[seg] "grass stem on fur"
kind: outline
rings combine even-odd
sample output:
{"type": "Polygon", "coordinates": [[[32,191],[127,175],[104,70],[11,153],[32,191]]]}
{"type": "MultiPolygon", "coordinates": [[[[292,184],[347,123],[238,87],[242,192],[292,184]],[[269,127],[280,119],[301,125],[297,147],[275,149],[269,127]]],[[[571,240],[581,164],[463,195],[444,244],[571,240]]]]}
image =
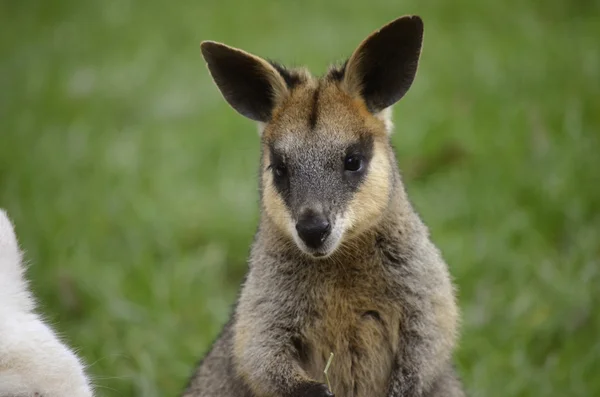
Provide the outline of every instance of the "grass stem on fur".
{"type": "Polygon", "coordinates": [[[324,372],[327,383],[327,385],[330,391],[333,392],[331,388],[330,381],[328,375],[328,371],[334,356],[334,354],[335,353],[331,352],[325,368],[323,372],[324,372]]]}

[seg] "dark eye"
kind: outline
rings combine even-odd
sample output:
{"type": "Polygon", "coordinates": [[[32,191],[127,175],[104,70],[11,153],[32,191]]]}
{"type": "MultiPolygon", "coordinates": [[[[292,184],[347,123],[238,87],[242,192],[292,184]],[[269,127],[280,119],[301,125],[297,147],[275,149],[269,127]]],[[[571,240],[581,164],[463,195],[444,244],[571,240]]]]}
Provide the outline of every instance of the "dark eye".
{"type": "Polygon", "coordinates": [[[278,178],[283,178],[287,173],[287,169],[285,165],[286,164],[278,164],[273,167],[273,169],[274,175],[278,178]]]}
{"type": "Polygon", "coordinates": [[[363,163],[361,156],[355,154],[351,154],[346,157],[344,163],[345,170],[354,172],[359,171],[362,169],[363,163]]]}

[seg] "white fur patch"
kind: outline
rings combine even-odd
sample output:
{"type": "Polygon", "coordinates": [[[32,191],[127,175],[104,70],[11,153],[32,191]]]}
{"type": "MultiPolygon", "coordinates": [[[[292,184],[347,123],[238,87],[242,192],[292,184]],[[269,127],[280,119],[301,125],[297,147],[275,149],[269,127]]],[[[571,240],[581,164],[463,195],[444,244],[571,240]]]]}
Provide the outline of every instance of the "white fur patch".
{"type": "Polygon", "coordinates": [[[0,208],[0,397],[31,397],[35,396],[48,397],[91,397],[93,393],[82,364],[78,358],[56,335],[53,331],[34,311],[35,304],[27,285],[22,257],[13,227],[5,212],[0,208]]]}
{"type": "Polygon", "coordinates": [[[259,137],[262,136],[263,133],[266,126],[266,123],[262,122],[257,122],[257,125],[259,137]]]}
{"type": "Polygon", "coordinates": [[[384,122],[385,127],[388,134],[388,135],[392,133],[393,129],[392,113],[392,109],[393,108],[389,107],[384,109],[375,115],[375,117],[384,122]]]}

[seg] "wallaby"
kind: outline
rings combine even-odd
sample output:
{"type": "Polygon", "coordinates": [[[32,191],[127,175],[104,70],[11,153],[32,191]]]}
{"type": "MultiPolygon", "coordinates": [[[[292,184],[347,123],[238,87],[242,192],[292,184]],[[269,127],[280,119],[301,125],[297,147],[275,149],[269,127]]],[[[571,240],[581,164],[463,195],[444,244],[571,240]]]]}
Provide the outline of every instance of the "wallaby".
{"type": "Polygon", "coordinates": [[[6,213],[0,208],[0,397],[91,397],[93,392],[80,359],[57,337],[55,333],[35,312],[34,298],[28,289],[22,257],[13,227],[6,213]]]}
{"type": "Polygon", "coordinates": [[[415,76],[422,45],[423,23],[418,16],[404,16],[389,23],[366,38],[341,67],[333,67],[323,76],[315,79],[304,69],[290,69],[218,42],[203,41],[201,51],[216,85],[226,100],[238,113],[259,123],[261,141],[260,184],[261,218],[249,258],[249,269],[230,320],[191,378],[183,395],[189,397],[362,397],[465,396],[451,358],[458,337],[459,319],[454,287],[442,255],[430,240],[428,230],[410,204],[402,183],[390,137],[392,123],[389,108],[406,94],[415,76]],[[324,370],[332,352],[334,356],[326,377],[324,370]]]}

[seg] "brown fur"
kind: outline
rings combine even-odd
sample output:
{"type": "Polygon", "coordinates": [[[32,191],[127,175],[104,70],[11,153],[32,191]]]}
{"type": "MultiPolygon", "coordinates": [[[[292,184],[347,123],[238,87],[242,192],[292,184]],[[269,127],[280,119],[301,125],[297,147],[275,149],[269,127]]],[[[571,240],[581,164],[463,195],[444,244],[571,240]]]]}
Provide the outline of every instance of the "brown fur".
{"type": "MultiPolygon", "coordinates": [[[[390,163],[388,157],[388,139],[385,122],[368,112],[361,98],[353,98],[343,89],[340,82],[324,79],[318,80],[310,75],[302,85],[292,90],[288,96],[274,111],[273,119],[263,131],[263,150],[268,151],[268,144],[277,141],[280,147],[285,147],[288,151],[301,150],[307,142],[322,141],[351,142],[361,135],[368,134],[375,138],[375,156],[367,179],[356,194],[347,211],[348,235],[357,234],[373,225],[377,220],[386,205],[390,190],[391,176],[390,163]],[[317,118],[317,124],[312,128],[308,128],[314,110],[323,116],[317,118]],[[318,104],[314,104],[315,92],[319,92],[318,104]]],[[[290,215],[279,195],[274,190],[270,176],[266,172],[263,176],[263,207],[265,211],[283,231],[288,232],[290,215]]],[[[263,157],[263,167],[267,168],[269,161],[268,156],[263,157]]]]}
{"type": "Polygon", "coordinates": [[[412,83],[420,46],[421,19],[400,18],[364,40],[343,68],[334,68],[323,78],[314,78],[305,70],[286,70],[278,65],[271,67],[257,57],[242,60],[240,71],[222,61],[237,62],[234,50],[211,42],[202,49],[217,84],[232,107],[261,123],[262,154],[260,183],[262,216],[250,256],[248,272],[232,318],[191,379],[184,397],[263,397],[328,397],[332,392],[339,397],[464,397],[464,393],[452,365],[452,352],[458,335],[459,315],[447,266],[406,196],[389,139],[390,125],[388,106],[398,100],[412,83]],[[332,224],[326,256],[316,257],[299,240],[295,225],[304,208],[328,214],[332,224]],[[365,169],[358,185],[347,183],[347,170],[338,177],[336,169],[343,166],[346,148],[365,141],[365,169]],[[275,179],[273,157],[278,154],[291,168],[290,190],[275,179]],[[398,46],[407,56],[388,57],[380,52],[402,39],[408,43],[398,46]],[[331,351],[335,355],[329,371],[332,391],[327,389],[323,372],[331,351]],[[264,95],[265,80],[277,86],[270,97],[264,95]],[[393,64],[378,72],[378,56],[393,64]],[[253,63],[265,76],[258,76],[246,66],[253,63]],[[245,80],[239,80],[237,74],[249,73],[245,80]],[[396,69],[403,73],[386,75],[396,69]]]}

